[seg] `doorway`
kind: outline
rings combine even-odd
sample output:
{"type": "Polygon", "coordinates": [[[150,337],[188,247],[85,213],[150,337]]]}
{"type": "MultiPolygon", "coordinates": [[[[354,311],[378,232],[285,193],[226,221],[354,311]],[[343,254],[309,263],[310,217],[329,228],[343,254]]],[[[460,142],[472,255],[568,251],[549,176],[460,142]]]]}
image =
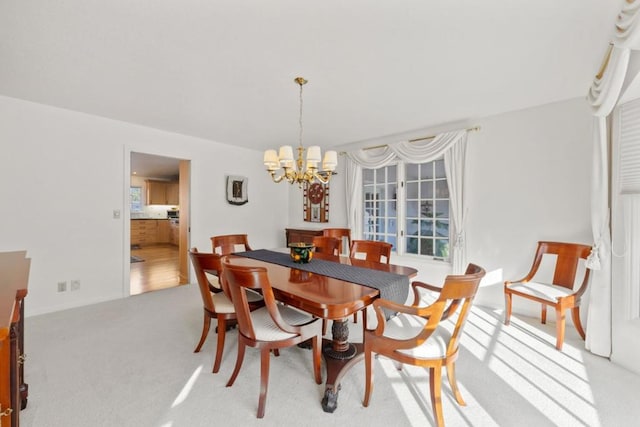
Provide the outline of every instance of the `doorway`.
{"type": "Polygon", "coordinates": [[[130,247],[129,294],[134,295],[177,286],[188,283],[188,257],[180,255],[187,253],[189,239],[188,232],[190,187],[190,161],[169,157],[136,152],[130,152],[130,185],[129,192],[130,226],[129,241],[130,247]]]}

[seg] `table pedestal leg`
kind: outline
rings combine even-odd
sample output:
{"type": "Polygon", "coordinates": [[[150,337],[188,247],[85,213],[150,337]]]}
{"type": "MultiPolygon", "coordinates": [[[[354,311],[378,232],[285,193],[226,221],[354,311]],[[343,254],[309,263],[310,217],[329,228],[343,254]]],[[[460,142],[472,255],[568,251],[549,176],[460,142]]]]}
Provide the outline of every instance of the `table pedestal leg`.
{"type": "Polygon", "coordinates": [[[325,412],[334,412],[337,407],[337,400],[340,387],[340,380],[349,369],[363,358],[363,348],[362,344],[348,343],[348,318],[338,320],[333,320],[332,331],[333,340],[323,340],[323,353],[327,370],[327,376],[325,394],[322,400],[322,407],[325,412]]]}

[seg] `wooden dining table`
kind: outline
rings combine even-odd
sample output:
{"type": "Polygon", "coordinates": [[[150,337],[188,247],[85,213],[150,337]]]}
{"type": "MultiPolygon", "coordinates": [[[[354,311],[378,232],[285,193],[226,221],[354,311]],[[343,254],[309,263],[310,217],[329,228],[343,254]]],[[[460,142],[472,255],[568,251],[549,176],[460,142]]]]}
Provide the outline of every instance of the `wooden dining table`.
{"type": "MultiPolygon", "coordinates": [[[[332,328],[332,339],[323,339],[323,352],[326,368],[325,394],[322,400],[322,407],[325,412],[334,412],[337,407],[338,394],[341,380],[348,370],[364,357],[362,343],[349,342],[349,319],[353,314],[365,308],[381,295],[379,290],[365,285],[338,279],[325,275],[237,255],[229,255],[228,260],[231,264],[241,266],[254,266],[266,268],[275,295],[278,300],[293,307],[303,310],[317,317],[333,321],[332,328]]],[[[399,265],[379,263],[346,257],[317,253],[314,258],[372,270],[371,275],[374,271],[392,273],[413,278],[417,273],[416,269],[399,265]]]]}

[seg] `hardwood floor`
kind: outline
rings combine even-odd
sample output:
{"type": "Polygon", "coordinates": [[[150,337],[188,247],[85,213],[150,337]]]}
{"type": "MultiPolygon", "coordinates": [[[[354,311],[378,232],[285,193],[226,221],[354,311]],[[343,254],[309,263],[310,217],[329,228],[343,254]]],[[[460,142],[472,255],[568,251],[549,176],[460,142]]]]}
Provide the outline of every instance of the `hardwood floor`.
{"type": "Polygon", "coordinates": [[[132,262],[130,272],[130,294],[134,295],[156,290],[179,286],[179,267],[178,246],[167,244],[157,244],[142,247],[139,249],[131,249],[131,256],[137,256],[145,261],[139,262],[132,262]]]}

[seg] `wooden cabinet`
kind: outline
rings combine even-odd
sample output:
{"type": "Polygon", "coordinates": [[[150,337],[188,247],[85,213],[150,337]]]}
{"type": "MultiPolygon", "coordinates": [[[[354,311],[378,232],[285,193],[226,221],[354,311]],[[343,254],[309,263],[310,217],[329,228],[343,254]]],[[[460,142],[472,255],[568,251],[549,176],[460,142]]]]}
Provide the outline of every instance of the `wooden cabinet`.
{"type": "Polygon", "coordinates": [[[27,294],[27,287],[30,263],[25,251],[0,253],[0,426],[19,426],[19,420],[20,410],[27,406],[28,386],[24,382],[24,300],[27,294]]]}
{"type": "Polygon", "coordinates": [[[312,243],[314,236],[322,236],[323,232],[322,229],[303,229],[285,228],[286,235],[286,239],[287,245],[290,243],[304,242],[305,243],[312,243]]]}
{"type": "Polygon", "coordinates": [[[157,243],[170,243],[170,235],[171,231],[170,226],[170,220],[157,220],[157,243]]]}
{"type": "Polygon", "coordinates": [[[167,185],[166,190],[167,205],[179,205],[179,183],[177,182],[169,182],[167,185]]]}
{"type": "Polygon", "coordinates": [[[145,245],[161,243],[173,243],[172,238],[172,226],[169,219],[131,219],[131,232],[130,243],[133,245],[145,245]]]}
{"type": "Polygon", "coordinates": [[[170,237],[169,242],[173,245],[179,246],[179,223],[175,221],[171,221],[170,224],[170,237]]]}
{"type": "Polygon", "coordinates": [[[179,205],[179,183],[166,181],[147,180],[147,194],[146,205],[179,205]]]}
{"type": "Polygon", "coordinates": [[[157,220],[140,219],[131,220],[131,245],[138,245],[153,244],[158,242],[158,227],[157,220]]]}

